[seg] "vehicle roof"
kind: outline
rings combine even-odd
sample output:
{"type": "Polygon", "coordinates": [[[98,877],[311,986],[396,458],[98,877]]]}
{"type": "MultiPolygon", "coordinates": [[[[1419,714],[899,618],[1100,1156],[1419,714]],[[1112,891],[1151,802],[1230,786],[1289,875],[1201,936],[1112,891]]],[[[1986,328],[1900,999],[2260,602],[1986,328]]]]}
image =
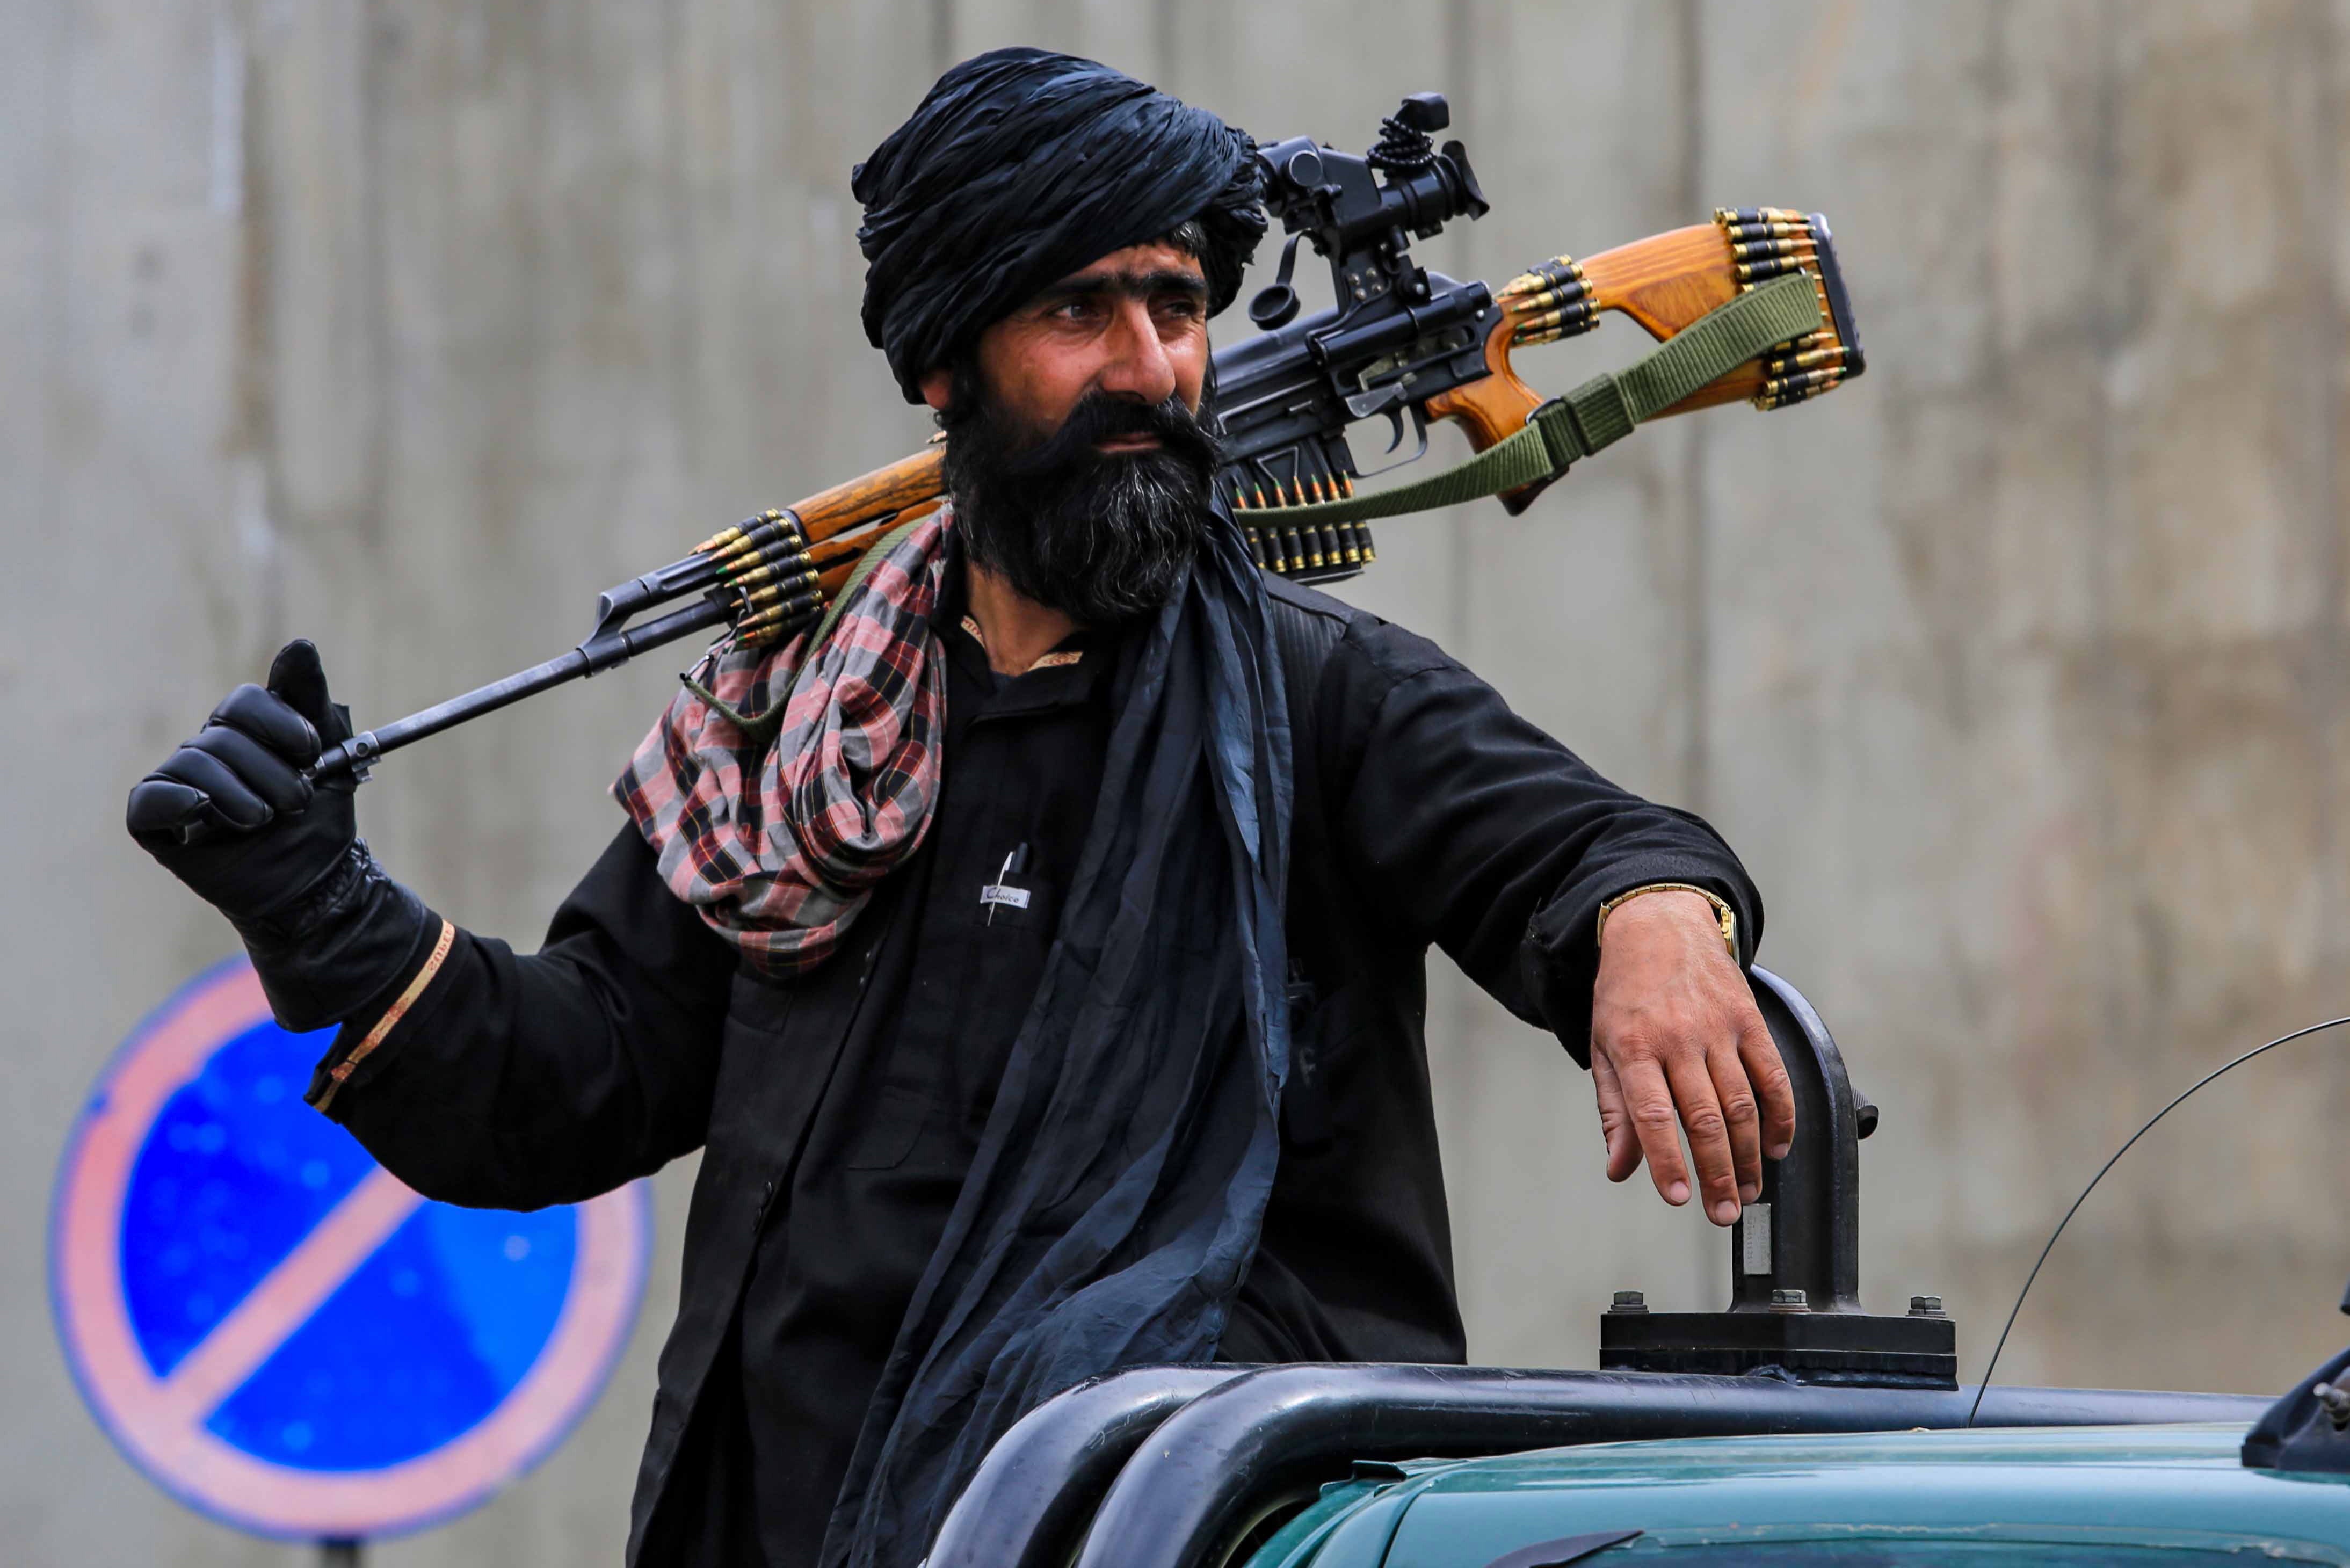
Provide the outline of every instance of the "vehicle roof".
{"type": "Polygon", "coordinates": [[[2239,1453],[2246,1428],[2235,1424],[1987,1429],[1797,1437],[1690,1438],[1574,1447],[1466,1461],[1358,1467],[1358,1480],[1325,1490],[1322,1499],[1251,1558],[1253,1568],[1480,1568],[1534,1542],[1617,1529],[1644,1532],[1631,1562],[1655,1548],[1705,1543],[1910,1539],[2252,1550],[2290,1560],[2350,1564],[2350,1477],[2314,1477],[2243,1469],[2239,1453]]]}

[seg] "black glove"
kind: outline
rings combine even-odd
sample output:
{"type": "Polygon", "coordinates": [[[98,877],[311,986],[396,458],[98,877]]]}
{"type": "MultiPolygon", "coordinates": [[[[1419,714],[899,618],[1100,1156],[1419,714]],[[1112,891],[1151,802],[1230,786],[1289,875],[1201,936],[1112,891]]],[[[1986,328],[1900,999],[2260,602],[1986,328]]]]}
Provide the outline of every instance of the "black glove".
{"type": "Polygon", "coordinates": [[[354,781],[348,774],[313,782],[302,771],[350,733],[347,711],[333,704],[315,645],[299,639],[281,649],[270,670],[267,689],[241,685],[215,709],[205,727],[132,789],[126,821],[132,836],[168,869],[232,920],[249,950],[280,1023],[294,1029],[314,1028],[350,1014],[396,979],[416,949],[430,918],[419,900],[385,877],[355,833],[354,781]]]}
{"type": "Polygon", "coordinates": [[[352,783],[347,774],[314,785],[302,772],[349,732],[348,722],[330,701],[316,648],[296,640],[277,654],[266,688],[240,685],[213,711],[205,727],[137,785],[130,795],[126,823],[135,839],[192,889],[242,926],[287,910],[340,862],[356,838],[352,783]]]}

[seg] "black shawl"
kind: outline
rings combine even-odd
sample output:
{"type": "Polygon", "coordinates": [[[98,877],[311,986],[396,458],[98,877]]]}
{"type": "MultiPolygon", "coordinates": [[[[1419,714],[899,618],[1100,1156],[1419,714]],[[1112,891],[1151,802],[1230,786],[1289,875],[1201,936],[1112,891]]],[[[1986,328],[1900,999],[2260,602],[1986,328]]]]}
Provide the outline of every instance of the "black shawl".
{"type": "MultiPolygon", "coordinates": [[[[1289,724],[1263,587],[1231,518],[1218,511],[1200,556],[1156,619],[1131,639],[1113,688],[1117,710],[1097,811],[1043,979],[1014,1044],[972,1167],[907,1314],[867,1416],[828,1530],[822,1560],[856,1568],[912,1568],[991,1443],[1032,1407],[1079,1381],[1128,1366],[1211,1359],[1255,1249],[1278,1158],[1277,1112],[1288,1056],[1283,913],[1292,784],[1289,724]]],[[[1215,118],[1097,63],[1033,49],[1003,49],[955,66],[854,175],[868,272],[863,320],[911,400],[925,370],[951,364],[984,329],[1061,276],[1196,219],[1212,310],[1228,304],[1263,224],[1253,143],[1215,118]]]]}
{"type": "Polygon", "coordinates": [[[855,1568],[912,1568],[991,1443],[1035,1405],[1079,1381],[1128,1366],[1210,1360],[1254,1252],[1278,1158],[1277,1109],[1288,1063],[1284,916],[1292,784],[1289,721],[1263,584],[1230,517],[1219,514],[1190,577],[1129,651],[1116,680],[1117,712],[1095,818],[1044,978],[1014,1044],[973,1165],[906,1317],[867,1416],[821,1558],[855,1568]]]}

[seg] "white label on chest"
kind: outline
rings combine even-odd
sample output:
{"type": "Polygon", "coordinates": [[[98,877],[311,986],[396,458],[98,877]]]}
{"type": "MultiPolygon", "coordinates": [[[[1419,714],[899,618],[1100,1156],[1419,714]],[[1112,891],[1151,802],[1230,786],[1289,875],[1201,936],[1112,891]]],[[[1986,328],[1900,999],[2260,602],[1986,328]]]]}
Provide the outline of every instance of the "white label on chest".
{"type": "Polygon", "coordinates": [[[1029,889],[1000,884],[992,884],[983,887],[980,897],[983,907],[1003,906],[1021,910],[1029,908],[1031,894],[1029,889]]]}

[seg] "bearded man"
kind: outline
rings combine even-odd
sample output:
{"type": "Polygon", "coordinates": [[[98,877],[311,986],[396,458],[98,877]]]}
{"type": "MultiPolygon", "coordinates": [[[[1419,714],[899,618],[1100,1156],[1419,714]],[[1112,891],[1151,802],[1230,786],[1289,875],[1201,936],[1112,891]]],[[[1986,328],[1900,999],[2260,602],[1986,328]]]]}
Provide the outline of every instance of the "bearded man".
{"type": "Polygon", "coordinates": [[[341,1025],[308,1096],[420,1193],[456,1203],[520,1208],[586,1199],[703,1149],[630,1532],[631,1562],[913,1564],[990,1442],[1042,1399],[1088,1376],[1146,1363],[1464,1359],[1424,1049],[1423,954],[1430,943],[1592,1068],[1616,1180],[1646,1159],[1669,1202],[1691,1196],[1681,1127],[1709,1217],[1728,1224],[1793,1135],[1792,1096],[1742,978],[1762,911],[1737,858],[1702,822],[1613,787],[1432,645],[1370,615],[1257,573],[1210,483],[1216,463],[1208,333],[1263,229],[1252,143],[1211,116],[1089,61],[1007,49],[955,67],[855,176],[869,269],[864,321],[903,389],[943,425],[951,507],[894,536],[819,647],[716,648],[615,785],[629,819],[559,911],[536,956],[461,930],[383,875],[354,833],[351,789],[300,772],[348,731],[308,643],[296,643],[131,794],[133,834],[234,921],[286,1026],[341,1025]]]}

